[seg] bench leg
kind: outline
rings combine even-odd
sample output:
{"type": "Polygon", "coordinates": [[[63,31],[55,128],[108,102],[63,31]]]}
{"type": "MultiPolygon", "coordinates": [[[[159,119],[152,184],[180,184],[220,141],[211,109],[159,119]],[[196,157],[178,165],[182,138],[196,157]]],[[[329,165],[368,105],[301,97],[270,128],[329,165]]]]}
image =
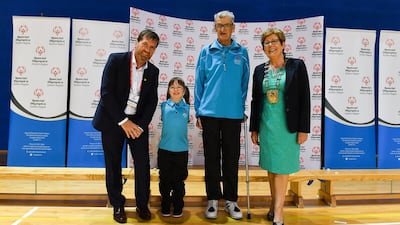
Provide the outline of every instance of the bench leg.
{"type": "Polygon", "coordinates": [[[294,202],[298,208],[304,208],[304,201],[301,192],[302,189],[301,184],[300,182],[290,182],[290,187],[289,192],[288,194],[294,198],[294,202]]]}
{"type": "Polygon", "coordinates": [[[319,198],[332,207],[336,207],[336,198],[333,192],[333,186],[331,181],[329,180],[322,180],[324,181],[320,181],[319,198]]]}

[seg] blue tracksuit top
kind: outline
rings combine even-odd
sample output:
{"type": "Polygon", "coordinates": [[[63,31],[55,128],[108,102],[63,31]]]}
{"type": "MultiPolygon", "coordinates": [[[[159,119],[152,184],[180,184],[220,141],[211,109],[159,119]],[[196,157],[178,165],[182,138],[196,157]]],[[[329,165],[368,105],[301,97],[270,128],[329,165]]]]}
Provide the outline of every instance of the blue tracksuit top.
{"type": "Polygon", "coordinates": [[[170,99],[166,101],[161,103],[161,110],[162,126],[161,139],[159,143],[159,148],[170,151],[175,152],[179,152],[188,151],[188,127],[187,127],[189,120],[189,106],[183,99],[178,103],[176,103],[170,99]]]}
{"type": "Polygon", "coordinates": [[[217,40],[201,49],[196,68],[196,75],[194,93],[195,100],[194,105],[196,117],[202,116],[206,116],[218,118],[243,119],[248,88],[249,76],[249,61],[247,49],[237,43],[233,40],[231,46],[223,46],[217,40]]]}

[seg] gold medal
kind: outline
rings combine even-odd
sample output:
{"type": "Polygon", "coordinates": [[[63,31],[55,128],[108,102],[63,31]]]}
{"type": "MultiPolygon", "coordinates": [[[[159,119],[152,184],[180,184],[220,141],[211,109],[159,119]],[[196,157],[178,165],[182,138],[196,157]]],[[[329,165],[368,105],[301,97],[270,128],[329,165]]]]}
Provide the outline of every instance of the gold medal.
{"type": "Polygon", "coordinates": [[[270,103],[273,104],[277,103],[279,99],[278,90],[279,89],[270,89],[272,90],[267,90],[267,98],[270,103]]]}

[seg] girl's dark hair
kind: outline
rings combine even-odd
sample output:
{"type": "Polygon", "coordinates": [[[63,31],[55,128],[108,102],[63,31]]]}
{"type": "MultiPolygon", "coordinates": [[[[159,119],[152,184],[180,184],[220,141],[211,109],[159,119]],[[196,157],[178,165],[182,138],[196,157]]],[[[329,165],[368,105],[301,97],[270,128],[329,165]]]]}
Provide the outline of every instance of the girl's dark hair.
{"type": "Polygon", "coordinates": [[[170,97],[169,90],[170,86],[171,86],[177,81],[179,85],[181,85],[184,89],[185,92],[183,97],[186,103],[189,104],[190,104],[190,95],[189,88],[186,86],[184,80],[179,77],[172,77],[168,84],[167,95],[167,99],[171,98],[170,97]]]}

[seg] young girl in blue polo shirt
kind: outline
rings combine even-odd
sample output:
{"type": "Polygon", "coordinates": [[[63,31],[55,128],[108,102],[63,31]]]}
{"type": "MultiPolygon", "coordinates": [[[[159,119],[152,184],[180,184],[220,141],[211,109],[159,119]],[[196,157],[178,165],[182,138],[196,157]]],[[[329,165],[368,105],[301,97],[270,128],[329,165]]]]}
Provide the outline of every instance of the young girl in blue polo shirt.
{"type": "Polygon", "coordinates": [[[188,130],[187,125],[189,121],[189,91],[182,79],[178,77],[173,77],[168,84],[167,96],[167,100],[161,103],[161,113],[162,125],[161,138],[159,143],[158,156],[159,180],[159,189],[161,196],[161,212],[162,216],[171,216],[171,205],[173,208],[172,217],[181,217],[182,215],[184,204],[183,198],[185,194],[185,181],[188,175],[187,162],[188,164],[188,130]]]}

